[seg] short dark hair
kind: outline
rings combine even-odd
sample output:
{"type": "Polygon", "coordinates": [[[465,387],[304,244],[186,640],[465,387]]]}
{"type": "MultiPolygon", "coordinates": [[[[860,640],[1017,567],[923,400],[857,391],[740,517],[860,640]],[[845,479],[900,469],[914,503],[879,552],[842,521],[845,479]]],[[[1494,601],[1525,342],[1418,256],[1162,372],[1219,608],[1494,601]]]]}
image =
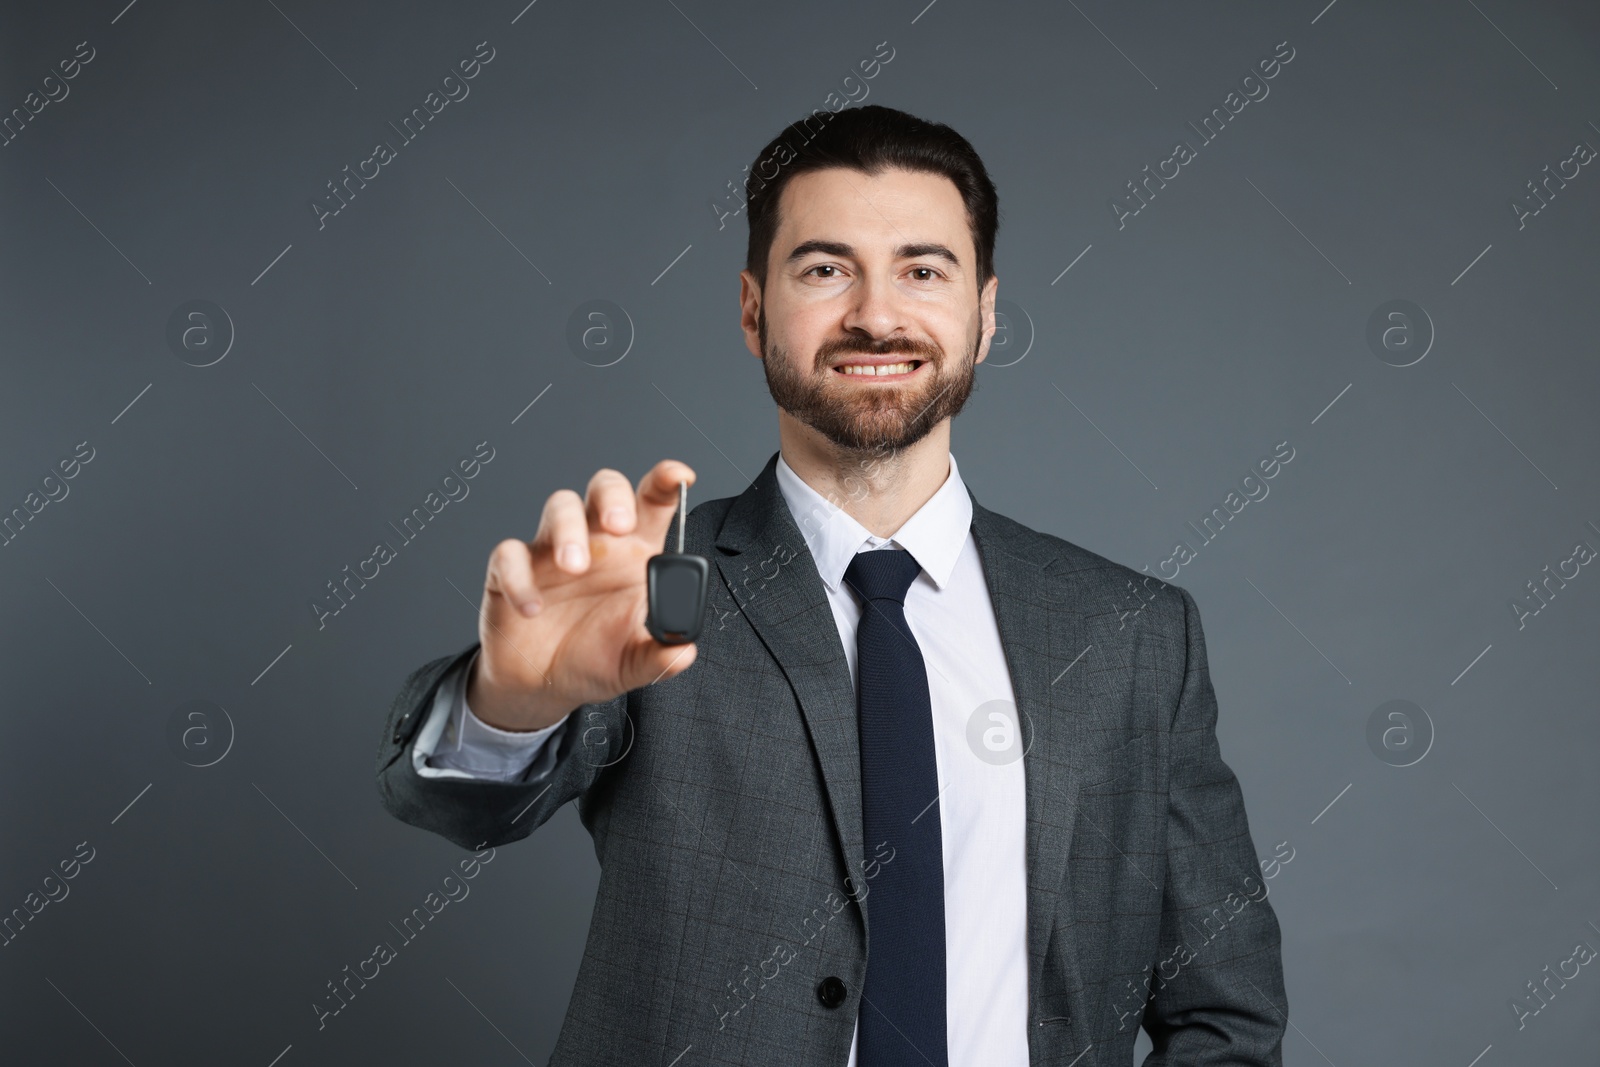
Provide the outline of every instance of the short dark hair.
{"type": "Polygon", "coordinates": [[[821,109],[783,129],[758,155],[745,182],[749,231],[746,267],[765,289],[768,255],[778,227],[778,206],[783,188],[798,174],[830,167],[846,167],[873,176],[890,167],[943,175],[955,184],[964,202],[977,257],[977,284],[980,290],[994,274],[993,253],[1000,218],[996,190],[973,146],[950,126],[917,118],[905,112],[876,104],[835,111],[821,109]]]}

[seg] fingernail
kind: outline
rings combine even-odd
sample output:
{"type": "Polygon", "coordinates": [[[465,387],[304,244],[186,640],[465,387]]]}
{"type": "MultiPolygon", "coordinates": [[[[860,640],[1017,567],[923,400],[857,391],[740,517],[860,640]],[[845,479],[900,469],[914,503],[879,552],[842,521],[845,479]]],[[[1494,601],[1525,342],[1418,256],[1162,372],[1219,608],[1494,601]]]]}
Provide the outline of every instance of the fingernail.
{"type": "Polygon", "coordinates": [[[530,617],[538,613],[542,609],[542,604],[537,600],[526,600],[519,606],[522,614],[526,616],[530,617]]]}
{"type": "Polygon", "coordinates": [[[575,544],[569,544],[562,547],[559,551],[558,561],[563,568],[573,572],[582,566],[582,550],[575,544]]]}
{"type": "Polygon", "coordinates": [[[627,519],[627,514],[625,510],[621,508],[614,508],[607,511],[603,518],[604,524],[609,527],[615,529],[620,529],[625,526],[627,519]]]}

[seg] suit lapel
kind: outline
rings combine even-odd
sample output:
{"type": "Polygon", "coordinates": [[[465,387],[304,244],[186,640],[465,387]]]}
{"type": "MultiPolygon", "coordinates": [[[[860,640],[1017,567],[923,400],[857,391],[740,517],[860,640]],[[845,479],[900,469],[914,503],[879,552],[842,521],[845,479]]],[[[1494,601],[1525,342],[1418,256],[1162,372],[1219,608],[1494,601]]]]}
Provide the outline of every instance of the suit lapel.
{"type": "MultiPolygon", "coordinates": [[[[1027,885],[1027,930],[1030,996],[1040,994],[1044,963],[1062,897],[1067,894],[1067,860],[1071,850],[1081,784],[1104,778],[1100,747],[1088,739],[1099,736],[1090,723],[1098,723],[1096,709],[1104,707],[1105,682],[1097,669],[1101,661],[1084,609],[1089,606],[1048,541],[980,505],[973,499],[973,531],[983,567],[1026,739],[1025,757],[1027,885]]],[[[1081,989],[1075,950],[1060,962],[1069,978],[1068,989],[1081,989]]]]}
{"type": "Polygon", "coordinates": [[[732,505],[716,538],[716,564],[734,599],[788,679],[798,699],[818,759],[836,834],[841,844],[845,869],[854,874],[863,855],[859,741],[855,692],[836,622],[814,559],[783,498],[776,477],[777,452],[773,453],[763,470],[732,505]]]}

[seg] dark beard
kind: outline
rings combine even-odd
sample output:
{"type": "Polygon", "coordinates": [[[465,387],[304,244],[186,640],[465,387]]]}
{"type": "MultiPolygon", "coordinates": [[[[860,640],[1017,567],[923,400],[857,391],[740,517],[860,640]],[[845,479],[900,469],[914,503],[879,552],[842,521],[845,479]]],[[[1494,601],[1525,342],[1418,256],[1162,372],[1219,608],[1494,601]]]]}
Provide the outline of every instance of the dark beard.
{"type": "Polygon", "coordinates": [[[959,413],[975,389],[975,358],[981,338],[981,326],[970,350],[947,371],[948,360],[934,344],[901,337],[875,341],[855,336],[825,343],[819,350],[810,376],[794,369],[781,348],[768,344],[764,307],[758,314],[758,329],[768,390],[779,407],[827,438],[847,454],[880,453],[907,448],[924,438],[940,422],[959,413]],[[876,394],[850,398],[828,387],[832,361],[844,354],[884,355],[894,353],[927,362],[934,371],[925,387],[913,394],[905,390],[872,390],[876,394]]]}

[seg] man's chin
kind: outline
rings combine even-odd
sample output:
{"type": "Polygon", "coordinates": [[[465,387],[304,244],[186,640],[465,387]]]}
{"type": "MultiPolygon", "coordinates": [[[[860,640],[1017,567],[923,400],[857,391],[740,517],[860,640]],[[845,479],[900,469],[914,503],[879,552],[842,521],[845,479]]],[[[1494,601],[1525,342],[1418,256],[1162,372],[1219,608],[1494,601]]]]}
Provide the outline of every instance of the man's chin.
{"type": "Polygon", "coordinates": [[[871,415],[861,415],[844,420],[807,424],[839,448],[854,452],[904,449],[915,443],[929,431],[925,427],[919,434],[911,424],[911,416],[897,411],[893,413],[879,413],[871,415]]]}
{"type": "Polygon", "coordinates": [[[971,391],[971,381],[947,381],[935,373],[938,363],[925,363],[916,374],[901,381],[862,383],[830,380],[840,375],[830,369],[823,369],[821,378],[802,379],[787,373],[783,363],[764,359],[769,389],[775,401],[787,413],[844,452],[877,454],[907,449],[926,437],[938,423],[961,406],[951,402],[971,391]]]}

